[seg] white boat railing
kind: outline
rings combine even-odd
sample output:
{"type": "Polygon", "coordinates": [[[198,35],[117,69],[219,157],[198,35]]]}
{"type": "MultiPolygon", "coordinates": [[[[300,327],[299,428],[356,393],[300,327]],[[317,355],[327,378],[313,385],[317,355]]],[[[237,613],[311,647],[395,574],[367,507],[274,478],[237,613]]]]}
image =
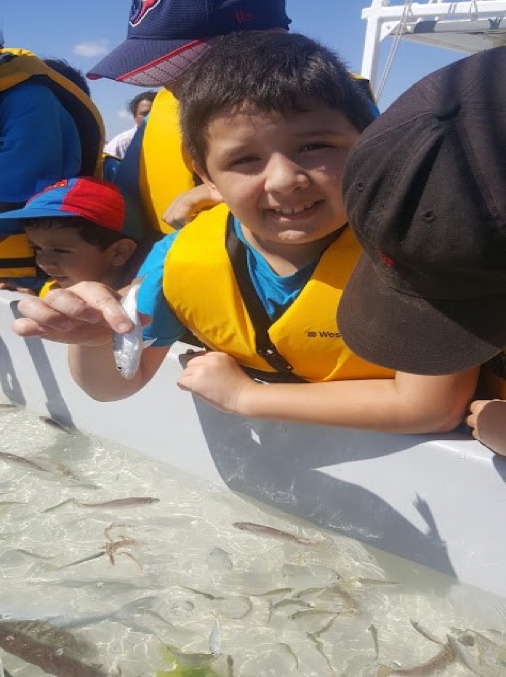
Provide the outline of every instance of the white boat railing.
{"type": "MultiPolygon", "coordinates": [[[[470,53],[506,44],[506,0],[480,0],[449,2],[438,0],[428,0],[416,2],[409,0],[372,0],[371,6],[362,11],[362,18],[367,21],[362,63],[362,75],[370,80],[374,91],[378,88],[378,68],[381,44],[385,38],[408,40],[432,46],[470,53]]],[[[388,75],[389,67],[388,63],[381,79],[384,83],[388,75]]]]}
{"type": "Polygon", "coordinates": [[[292,424],[280,421],[261,421],[222,413],[177,388],[176,381],[181,371],[181,358],[188,346],[177,344],[151,382],[139,393],[121,402],[102,403],[91,400],[74,384],[69,373],[66,347],[37,339],[22,340],[11,331],[17,295],[0,291],[0,393],[39,414],[135,449],[139,452],[301,518],[450,575],[486,591],[506,597],[504,566],[506,559],[506,462],[462,432],[435,436],[385,434],[326,426],[292,424]]]}

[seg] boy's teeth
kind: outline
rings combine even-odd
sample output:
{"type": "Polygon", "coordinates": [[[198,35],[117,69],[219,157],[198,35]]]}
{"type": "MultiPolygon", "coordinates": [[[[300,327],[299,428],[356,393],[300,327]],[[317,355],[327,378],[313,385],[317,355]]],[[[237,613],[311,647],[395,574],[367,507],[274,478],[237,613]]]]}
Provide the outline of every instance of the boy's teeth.
{"type": "Polygon", "coordinates": [[[286,208],[282,209],[276,209],[274,210],[278,213],[282,213],[284,215],[288,215],[297,214],[302,212],[306,209],[312,207],[314,203],[309,203],[307,204],[302,206],[289,209],[286,208]]]}

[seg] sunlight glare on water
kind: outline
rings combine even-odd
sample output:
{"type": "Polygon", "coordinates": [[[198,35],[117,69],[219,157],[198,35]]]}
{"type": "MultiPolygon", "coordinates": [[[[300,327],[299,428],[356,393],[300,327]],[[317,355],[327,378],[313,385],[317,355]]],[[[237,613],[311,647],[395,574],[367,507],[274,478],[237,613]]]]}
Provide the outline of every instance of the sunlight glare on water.
{"type": "Polygon", "coordinates": [[[390,675],[426,675],[499,677],[506,674],[506,624],[502,601],[454,583],[453,579],[258,505],[242,497],[107,442],[56,428],[19,408],[0,407],[0,672],[13,677],[171,677],[270,677],[299,676],[386,677],[390,675]],[[280,531],[263,530],[250,524],[272,527],[280,531]],[[251,523],[241,530],[233,524],[251,523]]]}

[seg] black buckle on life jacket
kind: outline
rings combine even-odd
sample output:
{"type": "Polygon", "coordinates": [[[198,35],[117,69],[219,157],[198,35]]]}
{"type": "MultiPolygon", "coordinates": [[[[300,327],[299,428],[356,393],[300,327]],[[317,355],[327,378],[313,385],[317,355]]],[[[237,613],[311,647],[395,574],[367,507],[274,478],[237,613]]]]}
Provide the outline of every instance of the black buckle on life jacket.
{"type": "Polygon", "coordinates": [[[293,372],[294,368],[277,350],[273,344],[262,347],[257,347],[257,354],[264,358],[267,363],[281,373],[286,372],[293,372]]]}

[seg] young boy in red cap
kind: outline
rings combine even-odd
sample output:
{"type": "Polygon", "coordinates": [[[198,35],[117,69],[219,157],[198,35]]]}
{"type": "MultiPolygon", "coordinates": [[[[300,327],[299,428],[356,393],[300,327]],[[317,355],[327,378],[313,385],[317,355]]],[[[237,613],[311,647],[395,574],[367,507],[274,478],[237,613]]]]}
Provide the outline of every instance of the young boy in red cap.
{"type": "Polygon", "coordinates": [[[82,284],[59,292],[58,298],[25,300],[18,305],[25,318],[15,321],[16,331],[24,336],[37,335],[69,343],[71,371],[77,383],[96,400],[115,400],[130,396],[143,387],[158,369],[170,346],[188,328],[212,350],[192,357],[177,384],[221,410],[246,416],[399,432],[442,432],[459,424],[475,386],[476,369],[441,377],[415,376],[383,369],[356,357],[342,340],[334,311],[361,250],[347,222],[341,194],[342,175],[348,152],[372,118],[369,103],[335,55],[305,36],[264,32],[225,36],[191,71],[181,91],[181,119],[186,143],[194,160],[194,166],[213,195],[226,203],[201,215],[184,229],[163,239],[153,250],[139,274],[144,276],[139,295],[139,309],[153,317],[144,337],[156,342],[142,352],[140,370],[127,382],[116,369],[111,348],[111,330],[131,330],[114,294],[102,285],[82,284]],[[252,379],[274,380],[269,386],[252,379]]]}
{"type": "Polygon", "coordinates": [[[365,251],[349,282],[339,308],[339,324],[345,341],[357,354],[375,363],[408,372],[431,375],[446,374],[488,363],[483,369],[479,397],[499,398],[474,401],[468,421],[475,437],[500,454],[506,455],[506,359],[503,352],[506,340],[506,47],[499,47],[467,57],[425,77],[394,102],[385,113],[366,130],[350,154],[343,183],[345,200],[350,223],[365,251]]]}
{"type": "Polygon", "coordinates": [[[118,289],[130,282],[136,272],[132,265],[139,264],[134,255],[143,236],[143,219],[131,202],[126,200],[118,187],[108,182],[88,177],[61,180],[29,199],[23,208],[0,215],[0,218],[19,219],[26,231],[29,242],[35,253],[37,266],[51,278],[44,286],[39,295],[44,298],[50,289],[69,287],[85,280],[100,282],[114,289],[118,289]]]}

